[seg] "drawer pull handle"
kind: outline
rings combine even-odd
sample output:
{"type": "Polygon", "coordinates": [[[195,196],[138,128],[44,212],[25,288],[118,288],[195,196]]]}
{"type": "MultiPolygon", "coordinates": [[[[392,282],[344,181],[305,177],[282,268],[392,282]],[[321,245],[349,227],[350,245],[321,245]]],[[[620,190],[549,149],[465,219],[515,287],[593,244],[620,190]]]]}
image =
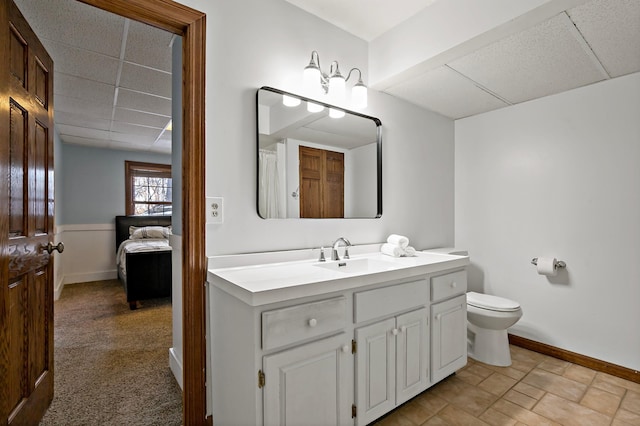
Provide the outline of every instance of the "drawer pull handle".
{"type": "Polygon", "coordinates": [[[311,327],[315,327],[317,324],[317,320],[314,318],[310,319],[309,318],[308,325],[311,327]]]}
{"type": "Polygon", "coordinates": [[[450,285],[451,287],[452,288],[456,288],[457,286],[457,284],[454,280],[453,283],[452,281],[450,285]]]}
{"type": "Polygon", "coordinates": [[[347,345],[343,345],[341,349],[343,353],[348,353],[350,351],[350,347],[347,345]]]}
{"type": "Polygon", "coordinates": [[[391,330],[392,335],[396,336],[398,333],[399,332],[397,328],[395,328],[391,330]]]}

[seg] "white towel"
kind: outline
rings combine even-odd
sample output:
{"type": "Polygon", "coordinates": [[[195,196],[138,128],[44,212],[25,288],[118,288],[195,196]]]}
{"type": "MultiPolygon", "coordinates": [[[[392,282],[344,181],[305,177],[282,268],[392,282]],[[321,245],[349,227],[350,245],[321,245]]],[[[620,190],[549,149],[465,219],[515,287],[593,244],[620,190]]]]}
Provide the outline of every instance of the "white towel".
{"type": "Polygon", "coordinates": [[[387,243],[398,246],[404,249],[408,246],[409,242],[408,238],[404,236],[396,234],[391,234],[387,239],[387,243]]]}
{"type": "Polygon", "coordinates": [[[416,251],[414,247],[410,246],[407,246],[404,250],[404,256],[411,257],[415,256],[416,255],[416,251]]]}
{"type": "Polygon", "coordinates": [[[399,257],[403,255],[404,251],[402,248],[397,245],[386,243],[381,246],[381,252],[386,255],[394,257],[399,257]]]}

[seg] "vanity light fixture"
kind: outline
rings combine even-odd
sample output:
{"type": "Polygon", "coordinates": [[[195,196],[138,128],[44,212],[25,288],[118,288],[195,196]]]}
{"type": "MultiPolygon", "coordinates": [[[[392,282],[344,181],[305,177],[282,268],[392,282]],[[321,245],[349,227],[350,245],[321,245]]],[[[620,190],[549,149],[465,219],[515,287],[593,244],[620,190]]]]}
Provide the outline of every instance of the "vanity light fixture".
{"type": "MultiPolygon", "coordinates": [[[[333,61],[330,66],[329,75],[321,71],[318,51],[312,51],[310,63],[304,68],[303,75],[303,85],[305,93],[311,97],[317,99],[323,95],[327,95],[330,102],[335,103],[340,103],[344,102],[346,95],[346,81],[348,81],[354,71],[358,71],[358,80],[351,91],[351,101],[352,107],[360,109],[367,107],[367,89],[362,80],[362,73],[360,69],[356,68],[352,68],[348,73],[346,78],[342,75],[339,69],[339,65],[337,61],[333,61]]],[[[332,117],[344,116],[344,111],[331,109],[335,112],[332,117]]],[[[307,102],[307,108],[312,113],[313,103],[307,102]]]]}

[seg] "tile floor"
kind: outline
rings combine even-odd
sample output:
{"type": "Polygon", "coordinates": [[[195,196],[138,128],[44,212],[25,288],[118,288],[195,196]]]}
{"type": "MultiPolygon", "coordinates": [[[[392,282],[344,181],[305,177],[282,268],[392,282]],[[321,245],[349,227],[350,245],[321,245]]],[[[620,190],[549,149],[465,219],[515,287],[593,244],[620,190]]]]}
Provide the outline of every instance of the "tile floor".
{"type": "Polygon", "coordinates": [[[609,425],[617,426],[640,425],[640,384],[625,380],[511,345],[512,367],[491,366],[469,359],[468,364],[454,375],[437,384],[376,422],[376,426],[480,425],[564,425],[568,426],[609,425]]]}

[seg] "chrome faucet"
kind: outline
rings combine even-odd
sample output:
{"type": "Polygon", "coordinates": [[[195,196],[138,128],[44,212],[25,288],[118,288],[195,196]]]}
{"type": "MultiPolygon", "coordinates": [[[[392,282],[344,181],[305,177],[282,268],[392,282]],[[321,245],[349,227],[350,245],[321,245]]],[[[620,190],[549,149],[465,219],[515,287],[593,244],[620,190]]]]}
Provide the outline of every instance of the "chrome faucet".
{"type": "Polygon", "coordinates": [[[334,260],[340,260],[337,250],[337,249],[340,245],[341,242],[344,243],[345,249],[344,257],[345,259],[349,259],[348,247],[350,247],[351,243],[347,239],[343,237],[339,237],[333,244],[332,246],[332,250],[331,259],[334,260]]]}

